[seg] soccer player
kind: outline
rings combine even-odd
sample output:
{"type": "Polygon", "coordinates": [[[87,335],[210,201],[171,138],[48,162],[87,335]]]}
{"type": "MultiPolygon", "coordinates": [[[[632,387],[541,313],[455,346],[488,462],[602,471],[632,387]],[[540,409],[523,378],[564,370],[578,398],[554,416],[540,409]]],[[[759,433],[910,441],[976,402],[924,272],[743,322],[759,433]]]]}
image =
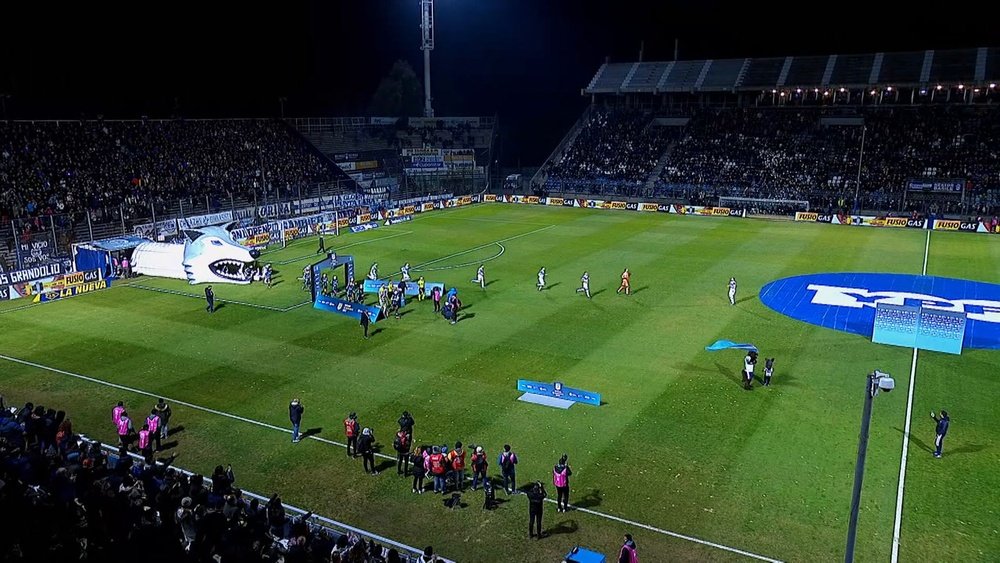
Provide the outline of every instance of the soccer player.
{"type": "Polygon", "coordinates": [[[616,293],[620,293],[624,290],[626,295],[630,295],[630,273],[627,267],[621,275],[621,284],[616,293]]]}
{"type": "Polygon", "coordinates": [[[774,358],[767,358],[765,361],[764,381],[763,386],[770,386],[770,382],[773,374],[773,370],[774,358]]]}
{"type": "Polygon", "coordinates": [[[941,417],[936,416],[933,410],[930,414],[931,418],[936,421],[936,437],[935,442],[936,448],[934,454],[933,454],[935,458],[942,458],[943,441],[949,428],[950,422],[950,418],[948,412],[944,410],[940,410],[941,417]]]}
{"type": "Polygon", "coordinates": [[[208,285],[205,289],[206,303],[207,301],[206,311],[209,313],[214,313],[214,301],[215,299],[214,292],[211,285],[208,285]]]}
{"type": "Polygon", "coordinates": [[[321,276],[321,294],[325,296],[330,296],[329,279],[328,275],[325,271],[321,276]]]}
{"type": "Polygon", "coordinates": [[[418,301],[422,301],[426,298],[425,289],[425,280],[423,276],[420,276],[417,281],[418,293],[418,301]]]}
{"type": "Polygon", "coordinates": [[[479,283],[482,289],[485,289],[486,285],[485,284],[485,271],[484,266],[482,263],[477,270],[476,278],[470,281],[475,283],[479,283]]]}
{"type": "Polygon", "coordinates": [[[537,284],[537,288],[540,292],[545,286],[545,278],[546,272],[543,266],[539,271],[537,275],[538,279],[537,284]]]}
{"type": "Polygon", "coordinates": [[[331,291],[333,296],[337,296],[339,292],[339,283],[338,278],[336,275],[332,277],[331,284],[331,291]]]}
{"type": "Polygon", "coordinates": [[[373,281],[378,279],[378,276],[377,271],[378,265],[376,261],[371,267],[368,275],[368,279],[373,280],[373,281]]]}
{"type": "Polygon", "coordinates": [[[273,277],[272,265],[269,263],[264,266],[263,277],[263,281],[269,289],[272,285],[272,275],[273,277]]]}
{"type": "Polygon", "coordinates": [[[745,368],[743,372],[744,378],[744,389],[749,390],[752,388],[752,384],[754,377],[754,369],[757,359],[757,353],[751,350],[747,354],[745,358],[745,368]]]}
{"type": "Polygon", "coordinates": [[[311,269],[308,265],[303,268],[302,277],[303,286],[302,287],[303,290],[308,290],[311,279],[311,269]]]}
{"type": "Polygon", "coordinates": [[[400,271],[402,276],[402,281],[409,281],[411,280],[409,272],[410,270],[410,266],[408,262],[402,266],[400,271]]]}
{"type": "Polygon", "coordinates": [[[386,309],[388,302],[389,297],[388,284],[383,284],[385,285],[380,286],[378,292],[378,299],[380,308],[386,309]]]}
{"type": "Polygon", "coordinates": [[[582,286],[575,291],[578,293],[584,293],[589,300],[591,296],[589,289],[589,273],[585,271],[581,278],[581,282],[582,286]]]}
{"type": "Polygon", "coordinates": [[[729,284],[729,289],[728,294],[731,305],[736,305],[735,297],[737,289],[737,283],[734,277],[731,277],[729,284]]]}

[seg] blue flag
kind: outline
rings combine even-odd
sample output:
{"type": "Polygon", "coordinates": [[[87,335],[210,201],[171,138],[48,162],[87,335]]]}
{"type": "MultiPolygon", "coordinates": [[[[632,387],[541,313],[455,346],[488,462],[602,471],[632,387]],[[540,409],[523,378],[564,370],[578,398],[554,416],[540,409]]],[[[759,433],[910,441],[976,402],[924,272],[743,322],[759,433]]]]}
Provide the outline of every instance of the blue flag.
{"type": "Polygon", "coordinates": [[[706,347],[706,351],[716,351],[730,349],[737,349],[758,351],[757,347],[752,344],[746,343],[738,343],[728,340],[718,340],[711,345],[706,347]]]}

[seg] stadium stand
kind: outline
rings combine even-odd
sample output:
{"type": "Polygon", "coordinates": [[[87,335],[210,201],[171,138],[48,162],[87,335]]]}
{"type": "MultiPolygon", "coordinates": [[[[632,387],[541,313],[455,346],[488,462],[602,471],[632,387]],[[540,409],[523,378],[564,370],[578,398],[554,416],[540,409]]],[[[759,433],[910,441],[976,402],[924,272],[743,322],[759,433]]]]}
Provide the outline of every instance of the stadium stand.
{"type": "Polygon", "coordinates": [[[370,194],[391,193],[396,199],[404,199],[432,193],[466,193],[483,191],[488,181],[490,165],[493,159],[493,143],[496,134],[494,117],[446,117],[426,118],[343,117],[339,118],[303,118],[291,119],[287,122],[312,143],[325,155],[339,165],[370,194]],[[442,171],[415,170],[406,165],[406,152],[414,149],[425,149],[449,151],[473,151],[475,166],[471,169],[442,171]],[[372,164],[362,171],[344,164],[358,161],[372,164]]]}
{"type": "Polygon", "coordinates": [[[300,185],[346,179],[343,173],[291,129],[278,120],[250,120],[20,121],[0,123],[0,213],[18,217],[89,211],[99,222],[122,204],[135,213],[144,213],[152,203],[166,212],[172,199],[235,195],[251,200],[266,189],[289,190],[300,185]]]}
{"type": "Polygon", "coordinates": [[[653,197],[672,202],[713,205],[722,197],[807,201],[814,209],[849,211],[859,208],[874,211],[984,217],[1000,213],[1000,167],[997,163],[1000,143],[1000,91],[1000,50],[983,48],[945,51],[603,64],[583,91],[594,102],[532,181],[535,192],[653,197]],[[948,193],[914,189],[917,184],[943,181],[960,188],[948,193]]]}
{"type": "Polygon", "coordinates": [[[63,412],[28,403],[21,409],[4,407],[0,400],[0,511],[8,515],[0,541],[0,560],[36,562],[82,560],[101,561],[204,562],[366,563],[417,562],[422,551],[285,505],[276,493],[269,498],[237,489],[233,472],[218,466],[211,479],[172,466],[173,456],[149,462],[136,455],[101,444],[74,433],[70,418],[63,412]]]}

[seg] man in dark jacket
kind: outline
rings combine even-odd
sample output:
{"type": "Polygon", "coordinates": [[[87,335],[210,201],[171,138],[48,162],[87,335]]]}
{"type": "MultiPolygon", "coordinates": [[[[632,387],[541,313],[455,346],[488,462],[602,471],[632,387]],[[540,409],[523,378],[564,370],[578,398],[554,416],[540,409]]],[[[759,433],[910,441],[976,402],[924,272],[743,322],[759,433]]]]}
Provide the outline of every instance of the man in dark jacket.
{"type": "Polygon", "coordinates": [[[214,292],[211,285],[208,285],[205,289],[206,303],[207,301],[206,311],[209,313],[214,313],[214,301],[215,299],[214,292]]]}
{"type": "Polygon", "coordinates": [[[412,444],[413,429],[415,422],[411,414],[407,411],[403,411],[402,415],[398,420],[398,425],[400,429],[408,434],[412,444]]]}
{"type": "Polygon", "coordinates": [[[536,532],[539,539],[543,538],[542,531],[542,520],[544,500],[547,496],[541,481],[536,481],[529,492],[527,493],[529,505],[529,537],[536,537],[536,532]]]}
{"type": "Polygon", "coordinates": [[[943,441],[947,433],[950,423],[950,418],[948,412],[944,410],[941,410],[939,418],[933,411],[930,413],[931,417],[936,423],[936,437],[935,442],[936,448],[934,454],[935,458],[942,458],[943,441]]]}
{"type": "Polygon", "coordinates": [[[369,330],[370,320],[367,311],[361,311],[360,316],[360,326],[363,327],[364,335],[364,339],[369,339],[369,330]]]}
{"type": "Polygon", "coordinates": [[[292,426],[292,442],[297,444],[300,440],[300,435],[299,433],[302,415],[304,411],[304,407],[300,403],[299,399],[295,398],[291,402],[289,406],[289,415],[292,426]]]}
{"type": "Polygon", "coordinates": [[[357,448],[363,460],[364,470],[372,475],[379,474],[375,468],[374,455],[374,447],[375,439],[372,430],[366,427],[362,430],[362,434],[358,441],[357,448]]]}

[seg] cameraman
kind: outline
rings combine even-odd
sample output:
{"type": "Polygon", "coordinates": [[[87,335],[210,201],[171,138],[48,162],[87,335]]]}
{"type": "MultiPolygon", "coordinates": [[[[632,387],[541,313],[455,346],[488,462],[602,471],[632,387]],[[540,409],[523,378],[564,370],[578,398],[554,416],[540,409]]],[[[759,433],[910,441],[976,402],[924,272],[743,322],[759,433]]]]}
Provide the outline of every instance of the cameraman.
{"type": "Polygon", "coordinates": [[[547,496],[545,490],[541,481],[536,481],[529,492],[527,493],[529,504],[529,538],[535,537],[537,529],[537,538],[542,539],[542,520],[544,500],[547,496]]]}

